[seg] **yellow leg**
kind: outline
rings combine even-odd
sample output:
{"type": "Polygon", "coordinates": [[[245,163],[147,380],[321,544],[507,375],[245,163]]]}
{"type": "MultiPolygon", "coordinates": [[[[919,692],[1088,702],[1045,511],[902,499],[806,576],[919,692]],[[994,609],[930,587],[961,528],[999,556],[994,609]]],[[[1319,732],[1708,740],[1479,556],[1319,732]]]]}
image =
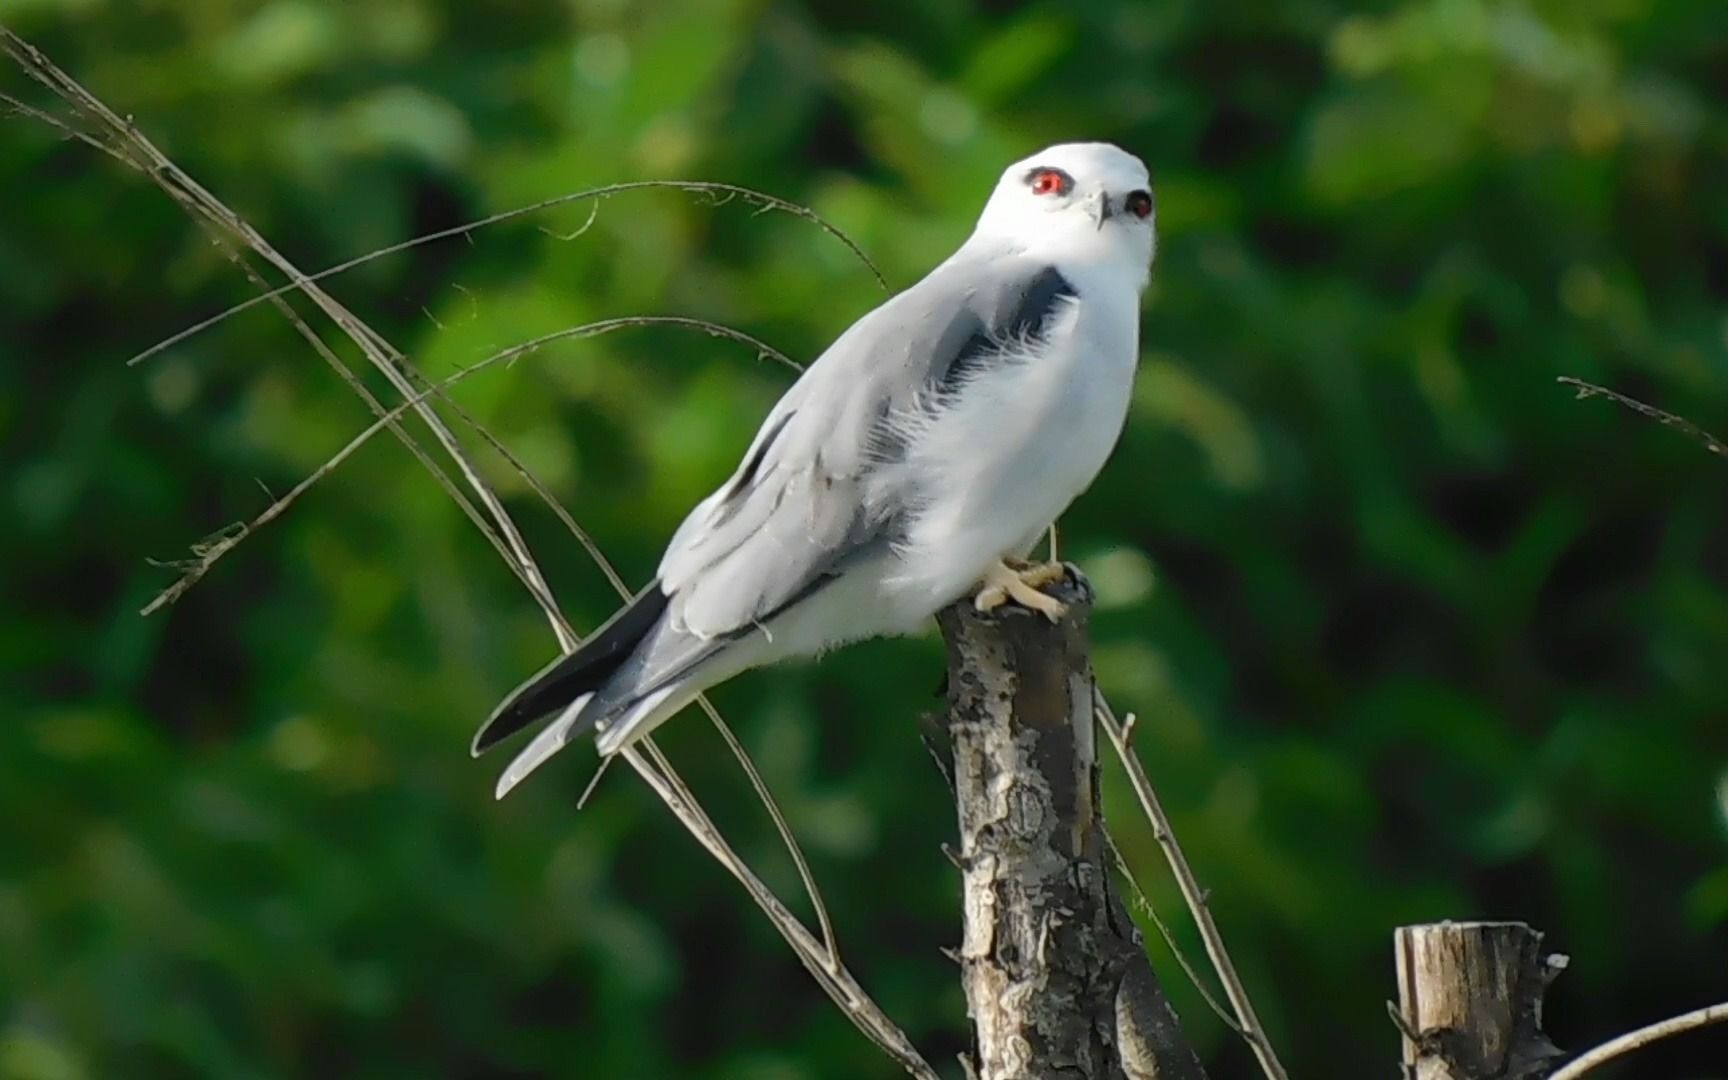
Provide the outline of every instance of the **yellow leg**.
{"type": "Polygon", "coordinates": [[[1044,615],[1052,622],[1058,621],[1066,613],[1066,605],[1040,591],[1038,587],[1065,579],[1066,571],[1060,563],[1029,564],[1017,559],[1012,564],[1000,559],[987,570],[975,599],[975,608],[980,611],[991,611],[1010,600],[1044,615]]]}

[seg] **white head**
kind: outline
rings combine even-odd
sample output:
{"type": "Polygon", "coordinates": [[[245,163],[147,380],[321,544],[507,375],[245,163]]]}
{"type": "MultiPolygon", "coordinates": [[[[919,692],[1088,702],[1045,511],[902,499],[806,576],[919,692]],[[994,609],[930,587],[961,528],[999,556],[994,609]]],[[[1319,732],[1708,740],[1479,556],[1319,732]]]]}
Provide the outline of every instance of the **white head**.
{"type": "Polygon", "coordinates": [[[1123,258],[1143,269],[1150,265],[1154,248],[1155,205],[1147,167],[1136,157],[1108,143],[1071,143],[1052,146],[1010,166],[1001,177],[977,224],[975,236],[1008,242],[1017,249],[1029,249],[1085,258],[1123,258]]]}

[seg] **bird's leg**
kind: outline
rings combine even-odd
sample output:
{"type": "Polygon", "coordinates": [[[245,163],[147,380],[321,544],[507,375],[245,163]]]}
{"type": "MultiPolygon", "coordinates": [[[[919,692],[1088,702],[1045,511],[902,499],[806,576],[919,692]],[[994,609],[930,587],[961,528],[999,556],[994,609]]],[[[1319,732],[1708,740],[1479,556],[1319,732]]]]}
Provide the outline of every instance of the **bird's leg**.
{"type": "Polygon", "coordinates": [[[1066,613],[1066,605],[1038,590],[1041,586],[1065,579],[1066,571],[1061,563],[1034,564],[1020,559],[1000,559],[987,568],[974,602],[976,610],[987,612],[994,609],[1010,599],[1047,617],[1052,623],[1057,621],[1066,613]]]}

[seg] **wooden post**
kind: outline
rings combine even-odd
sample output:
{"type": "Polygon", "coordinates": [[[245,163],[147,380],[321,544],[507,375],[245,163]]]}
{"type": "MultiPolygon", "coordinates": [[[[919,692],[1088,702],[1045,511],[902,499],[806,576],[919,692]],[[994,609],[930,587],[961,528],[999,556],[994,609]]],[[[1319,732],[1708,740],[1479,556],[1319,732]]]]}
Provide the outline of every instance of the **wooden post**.
{"type": "Polygon", "coordinates": [[[952,771],[960,828],[964,931],[958,956],[976,1039],[970,1074],[981,1080],[1030,1080],[1059,1076],[1085,1080],[1204,1080],[1205,1075],[1148,963],[1141,939],[1112,886],[1102,835],[1087,628],[1090,586],[1070,567],[1068,579],[1049,590],[1070,606],[1059,624],[1012,604],[982,615],[965,599],[937,616],[948,647],[948,728],[953,744],[952,771]]]}
{"type": "Polygon", "coordinates": [[[1444,922],[1397,928],[1395,946],[1400,1005],[1392,1015],[1403,1036],[1403,1067],[1406,1080],[1532,1080],[1545,1076],[1560,1053],[1542,1030],[1542,999],[1548,985],[1565,965],[1565,957],[1541,955],[1542,933],[1518,922],[1444,922]]]}

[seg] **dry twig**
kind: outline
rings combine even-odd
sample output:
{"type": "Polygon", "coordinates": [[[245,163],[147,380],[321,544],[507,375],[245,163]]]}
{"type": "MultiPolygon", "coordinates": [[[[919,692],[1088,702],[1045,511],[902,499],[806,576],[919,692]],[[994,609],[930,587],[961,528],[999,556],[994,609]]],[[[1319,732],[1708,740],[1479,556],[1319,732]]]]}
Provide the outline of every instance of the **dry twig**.
{"type": "Polygon", "coordinates": [[[1287,1080],[1287,1075],[1262,1027],[1245,988],[1234,967],[1217,926],[1210,913],[1205,891],[1200,887],[1141,764],[1127,743],[1128,726],[1119,722],[1107,700],[1095,688],[1094,704],[1097,717],[1126,769],[1134,793],[1154,829],[1154,836],[1165,854],[1180,891],[1193,916],[1208,955],[1222,983],[1226,997],[1236,1017],[1236,1026],[1249,1045],[1268,1080],[1287,1080]]]}
{"type": "MultiPolygon", "coordinates": [[[[599,200],[628,192],[653,189],[669,189],[709,196],[712,205],[722,205],[737,199],[758,207],[760,211],[780,211],[807,220],[838,240],[871,272],[880,287],[887,289],[886,279],[855,241],[806,206],[738,185],[705,181],[645,180],[614,184],[561,195],[390,245],[332,266],[306,277],[307,282],[318,282],[383,257],[445,239],[469,236],[480,229],[580,201],[593,200],[597,210],[599,200]]],[[[136,365],[260,303],[300,287],[293,283],[238,303],[175,334],[127,360],[128,365],[136,365]]],[[[558,239],[573,239],[593,224],[593,216],[574,234],[551,234],[558,239]]],[[[74,136],[78,133],[58,124],[74,136]]]]}
{"type": "MultiPolygon", "coordinates": [[[[192,549],[196,559],[182,569],[182,575],[141,610],[146,616],[173,602],[204,577],[215,564],[259,528],[276,519],[317,482],[335,470],[383,429],[394,429],[404,414],[424,408],[427,402],[463,380],[498,363],[514,361],[558,341],[592,337],[629,327],[665,324],[693,326],[718,336],[739,340],[796,369],[798,365],[769,346],[744,333],[701,320],[667,316],[631,316],[595,322],[548,333],[499,352],[461,368],[442,379],[426,383],[426,389],[406,393],[404,402],[380,413],[377,418],[314,471],[247,522],[225,528],[224,532],[192,549]]],[[[574,533],[590,556],[598,556],[600,550],[586,531],[575,526],[574,533]]],[[[532,584],[538,573],[525,579],[537,599],[550,600],[549,592],[543,597],[532,584]]],[[[494,448],[503,445],[489,434],[485,437],[494,448]]]]}
{"type": "MultiPolygon", "coordinates": [[[[404,396],[412,396],[412,381],[406,373],[407,359],[315,283],[264,239],[252,226],[171,161],[127,118],[120,117],[34,47],[0,25],[0,47],[23,71],[72,108],[76,117],[105,137],[118,155],[146,175],[197,222],[220,235],[225,248],[236,241],[278,269],[360,348],[372,365],[404,396]]],[[[448,455],[492,521],[483,530],[546,611],[557,610],[550,591],[519,532],[488,485],[479,477],[458,441],[426,400],[417,401],[415,411],[448,455]]],[[[213,547],[223,553],[239,539],[229,538],[213,547]]]]}
{"type": "Polygon", "coordinates": [[[1655,1023],[1618,1037],[1587,1052],[1549,1076],[1549,1080],[1576,1080],[1598,1067],[1614,1059],[1663,1039],[1728,1020],[1728,1002],[1723,1002],[1655,1023]]]}
{"type": "MultiPolygon", "coordinates": [[[[727,744],[766,810],[792,860],[817,917],[827,955],[828,969],[835,970],[841,966],[838,943],[827,908],[802,849],[782,812],[752,759],[706,694],[698,694],[696,702],[727,744]]],[[[469,420],[476,430],[518,473],[575,537],[621,599],[629,600],[634,594],[590,535],[522,461],[483,427],[469,420]]],[[[590,784],[591,790],[610,759],[602,759],[601,767],[590,784]]],[[[579,807],[588,795],[585,791],[579,807]]]]}
{"type": "MultiPolygon", "coordinates": [[[[500,540],[499,551],[526,583],[566,651],[578,640],[554,601],[530,552],[502,505],[427,401],[447,384],[481,366],[527,352],[556,338],[603,332],[590,326],[536,340],[495,356],[419,393],[412,382],[426,383],[401,354],[276,251],[244,221],[170,161],[128,121],[120,118],[34,48],[0,25],[0,48],[31,76],[72,107],[78,117],[106,134],[111,143],[15,102],[10,104],[141,169],[199,223],[223,238],[226,247],[244,266],[244,259],[226,242],[228,234],[278,268],[355,342],[405,399],[402,406],[386,411],[360,387],[343,365],[336,365],[380,417],[367,433],[389,426],[425,461],[413,439],[395,425],[405,410],[415,410],[427,424],[492,517],[496,533],[475,513],[476,524],[500,540]]],[[[733,852],[650,740],[626,758],[698,841],[740,881],[817,980],[856,1025],[919,1080],[936,1080],[936,1073],[840,963],[827,916],[804,861],[760,777],[710,706],[710,718],[719,724],[785,838],[816,905],[828,946],[824,949],[733,852]]],[[[196,576],[179,584],[179,592],[256,527],[284,511],[294,497],[358,447],[356,441],[248,527],[218,536],[200,556],[196,576]]],[[[752,198],[765,207],[799,212],[835,232],[807,209],[728,185],[672,184],[723,196],[752,198]]],[[[326,354],[322,340],[288,309],[298,328],[326,354]]],[[[746,337],[734,331],[704,326],[725,336],[746,337]]],[[[259,299],[280,302],[280,289],[259,299]]],[[[652,319],[612,320],[638,326],[652,319]]],[[[580,540],[587,535],[568,518],[580,540]]],[[[775,352],[749,338],[767,355],[775,352]]]]}
{"type": "MultiPolygon", "coordinates": [[[[244,309],[266,301],[275,303],[379,418],[320,468],[247,524],[226,530],[198,549],[195,564],[146,611],[172,601],[245,537],[286,510],[308,487],[337,466],[380,430],[389,427],[446,488],[528,587],[566,650],[577,641],[513,521],[431,405],[450,385],[492,364],[525,355],[557,340],[590,336],[629,326],[677,322],[752,345],[761,353],[797,367],[761,342],[723,326],[667,317],[632,317],[566,329],[507,349],[433,383],[413,369],[406,357],[320,288],[316,282],[380,257],[564,204],[653,187],[667,187],[709,195],[717,203],[741,197],[762,209],[786,211],[811,221],[841,241],[883,283],[881,275],[855,243],[805,207],[734,185],[680,181],[640,181],[569,194],[403,242],[306,276],[237,215],[160,153],[128,120],[120,118],[26,42],[0,26],[0,47],[31,76],[68,104],[96,135],[8,97],[3,102],[144,172],[217,239],[255,282],[264,287],[233,241],[261,256],[290,280],[162,342],[128,361],[136,364],[244,309]],[[285,293],[300,290],[351,339],[403,397],[401,405],[386,410],[284,301],[285,293]],[[426,423],[481,504],[472,504],[399,423],[410,410],[426,423]]],[[[864,993],[841,963],[825,907],[787,824],[746,756],[711,704],[702,705],[744,767],[794,859],[816,909],[825,943],[819,943],[736,855],[651,741],[625,757],[690,832],[745,888],[824,989],[860,1029],[916,1077],[937,1076],[902,1033],[864,993]]],[[[1269,1078],[1284,1077],[1229,960],[1205,902],[1144,775],[1125,745],[1125,736],[1100,693],[1094,702],[1172,865],[1243,1031],[1269,1078]]],[[[531,475],[528,480],[618,588],[624,588],[592,539],[531,475]]],[[[527,470],[485,429],[458,409],[462,419],[527,477],[527,470]]]]}
{"type": "MultiPolygon", "coordinates": [[[[1235,1017],[1219,1003],[1177,942],[1172,931],[1161,917],[1134,875],[1123,853],[1106,828],[1103,833],[1105,843],[1120,874],[1129,887],[1134,903],[1151,921],[1180,967],[1205,1003],[1224,1025],[1239,1035],[1244,1033],[1235,1017]]],[[[1131,720],[1134,714],[1127,714],[1131,720]]]]}
{"type": "Polygon", "coordinates": [[[1578,400],[1601,396],[1657,422],[1676,429],[1699,442],[1710,452],[1721,457],[1728,458],[1728,445],[1690,421],[1684,418],[1602,386],[1567,376],[1561,376],[1557,381],[1576,390],[1578,400]]]}

